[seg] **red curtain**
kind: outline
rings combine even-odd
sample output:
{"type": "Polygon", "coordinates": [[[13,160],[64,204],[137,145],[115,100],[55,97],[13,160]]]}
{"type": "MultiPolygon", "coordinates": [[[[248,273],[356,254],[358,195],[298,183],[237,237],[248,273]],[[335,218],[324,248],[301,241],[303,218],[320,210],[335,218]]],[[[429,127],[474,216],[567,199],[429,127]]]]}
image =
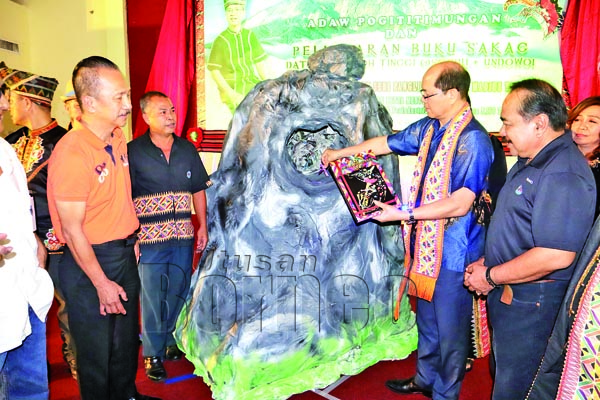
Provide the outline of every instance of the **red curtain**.
{"type": "MultiPolygon", "coordinates": [[[[191,127],[195,126],[195,114],[194,85],[195,77],[194,0],[168,0],[153,61],[145,91],[156,90],[165,93],[172,101],[176,110],[177,118],[177,125],[176,134],[180,135],[188,129],[185,122],[192,123],[191,127]]],[[[141,135],[147,130],[147,126],[144,122],[140,111],[135,122],[133,136],[134,138],[141,135]]]]}
{"type": "Polygon", "coordinates": [[[561,58],[564,72],[563,87],[565,100],[569,108],[575,106],[582,100],[590,96],[600,95],[600,0],[569,0],[561,35],[561,58]]]}

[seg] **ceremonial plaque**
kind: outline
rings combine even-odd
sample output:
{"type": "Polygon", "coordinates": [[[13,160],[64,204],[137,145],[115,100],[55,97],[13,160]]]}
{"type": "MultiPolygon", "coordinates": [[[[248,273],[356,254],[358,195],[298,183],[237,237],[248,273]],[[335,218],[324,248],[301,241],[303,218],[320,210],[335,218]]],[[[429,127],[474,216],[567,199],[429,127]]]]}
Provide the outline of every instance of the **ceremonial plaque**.
{"type": "Polygon", "coordinates": [[[341,193],[356,223],[360,223],[376,216],[380,214],[381,209],[372,202],[375,200],[388,204],[396,206],[401,203],[394,192],[390,182],[372,152],[368,152],[338,159],[329,163],[328,169],[336,182],[341,193]]]}

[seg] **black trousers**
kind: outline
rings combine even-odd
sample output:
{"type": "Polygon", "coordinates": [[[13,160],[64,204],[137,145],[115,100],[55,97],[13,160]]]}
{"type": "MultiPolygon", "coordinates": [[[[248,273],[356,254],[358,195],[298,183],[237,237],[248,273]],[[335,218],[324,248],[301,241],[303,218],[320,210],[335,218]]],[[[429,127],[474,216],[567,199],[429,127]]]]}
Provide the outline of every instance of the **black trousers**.
{"type": "Polygon", "coordinates": [[[124,239],[92,246],[102,269],[108,278],[123,287],[127,295],[128,301],[122,301],[127,315],[117,314],[100,315],[99,301],[96,289],[83,271],[76,263],[70,251],[66,248],[59,268],[59,276],[69,312],[69,323],[72,335],[77,351],[76,357],[80,392],[82,400],[123,400],[133,398],[136,394],[135,380],[137,369],[139,346],[139,300],[140,282],[132,242],[124,239]]]}

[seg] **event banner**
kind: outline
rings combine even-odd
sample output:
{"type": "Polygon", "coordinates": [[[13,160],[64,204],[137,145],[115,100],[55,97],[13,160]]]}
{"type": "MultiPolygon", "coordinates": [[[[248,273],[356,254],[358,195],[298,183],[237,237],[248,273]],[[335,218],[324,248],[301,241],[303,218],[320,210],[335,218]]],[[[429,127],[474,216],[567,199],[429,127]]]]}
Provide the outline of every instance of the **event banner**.
{"type": "Polygon", "coordinates": [[[559,52],[558,32],[565,0],[545,0],[538,2],[527,0],[369,0],[257,0],[237,1],[208,0],[198,3],[197,29],[198,125],[208,130],[226,130],[235,108],[247,93],[260,81],[278,77],[288,70],[306,70],[308,56],[327,46],[343,43],[359,46],[366,61],[366,72],[361,81],[374,89],[378,99],[392,115],[395,129],[400,129],[425,115],[420,93],[422,75],[430,65],[443,60],[455,60],[464,65],[470,73],[472,81],[470,95],[474,113],[489,131],[498,131],[501,125],[499,117],[501,105],[511,82],[530,77],[546,79],[560,89],[562,74],[559,52]]]}

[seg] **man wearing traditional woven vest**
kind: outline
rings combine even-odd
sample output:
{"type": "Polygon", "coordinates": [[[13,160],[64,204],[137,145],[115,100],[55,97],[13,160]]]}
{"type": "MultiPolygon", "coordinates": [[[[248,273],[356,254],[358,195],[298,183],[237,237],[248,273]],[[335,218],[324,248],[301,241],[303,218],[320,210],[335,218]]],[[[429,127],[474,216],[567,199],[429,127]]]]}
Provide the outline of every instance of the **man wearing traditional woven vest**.
{"type": "MultiPolygon", "coordinates": [[[[559,91],[546,82],[535,78],[514,83],[502,106],[501,119],[503,124],[500,131],[519,158],[509,172],[504,186],[499,193],[498,203],[490,224],[485,250],[485,258],[468,266],[465,275],[465,284],[470,290],[488,295],[487,301],[490,321],[493,332],[492,344],[496,369],[492,400],[524,399],[527,395],[540,364],[576,263],[577,255],[582,249],[593,222],[596,196],[595,180],[586,160],[573,142],[571,134],[565,134],[567,111],[559,91]]],[[[545,399],[549,396],[534,397],[545,399]]]]}
{"type": "Polygon", "coordinates": [[[140,98],[140,106],[144,120],[148,125],[148,131],[128,144],[128,156],[133,198],[136,212],[140,221],[140,230],[138,237],[140,244],[139,272],[141,283],[140,302],[141,306],[142,338],[145,371],[148,378],[155,381],[163,380],[168,376],[162,360],[180,360],[183,356],[176,343],[173,333],[186,294],[189,290],[194,252],[194,227],[192,221],[192,206],[199,226],[195,249],[197,253],[203,251],[208,240],[206,217],[206,198],[205,191],[211,183],[194,145],[174,134],[177,124],[175,109],[170,99],[163,92],[149,91],[140,98]]]}
{"type": "Polygon", "coordinates": [[[336,150],[328,149],[322,155],[322,163],[368,150],[380,155],[393,152],[399,155],[418,155],[408,201],[399,209],[378,202],[383,211],[376,219],[381,222],[402,220],[406,254],[405,266],[416,288],[412,294],[417,296],[417,325],[419,334],[417,371],[414,377],[385,382],[388,389],[401,394],[420,394],[437,399],[458,399],[468,354],[473,297],[463,286],[463,273],[467,265],[483,255],[485,227],[473,208],[474,201],[487,189],[487,178],[493,159],[493,148],[486,130],[473,116],[468,101],[470,75],[459,63],[449,61],[433,65],[426,72],[422,80],[421,96],[428,116],[394,134],[374,138],[350,147],[336,150]]]}

